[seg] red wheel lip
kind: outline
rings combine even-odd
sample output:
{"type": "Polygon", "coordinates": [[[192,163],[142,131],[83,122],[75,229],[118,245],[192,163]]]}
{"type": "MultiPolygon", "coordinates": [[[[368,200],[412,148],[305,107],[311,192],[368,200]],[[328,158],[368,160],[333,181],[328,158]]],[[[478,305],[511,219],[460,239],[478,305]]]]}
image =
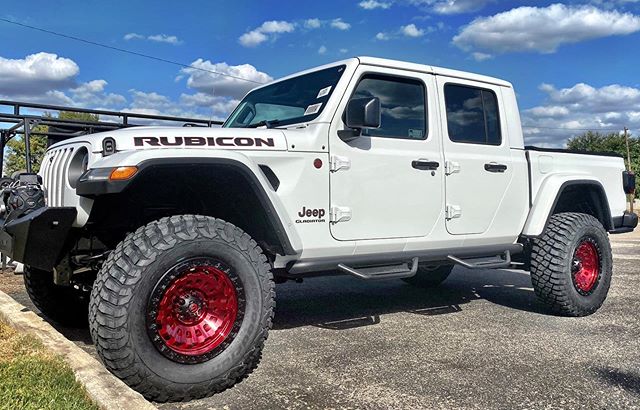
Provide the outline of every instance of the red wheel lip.
{"type": "Polygon", "coordinates": [[[244,314],[244,290],[240,279],[230,267],[221,261],[210,258],[195,258],[177,264],[164,274],[152,292],[147,308],[147,329],[153,343],[162,354],[174,361],[182,363],[200,363],[211,359],[226,349],[238,333],[244,314]]]}
{"type": "Polygon", "coordinates": [[[590,238],[584,238],[578,245],[575,250],[572,262],[572,278],[574,286],[578,292],[584,295],[588,295],[594,291],[599,281],[601,273],[601,260],[598,247],[594,240],[590,238]]]}

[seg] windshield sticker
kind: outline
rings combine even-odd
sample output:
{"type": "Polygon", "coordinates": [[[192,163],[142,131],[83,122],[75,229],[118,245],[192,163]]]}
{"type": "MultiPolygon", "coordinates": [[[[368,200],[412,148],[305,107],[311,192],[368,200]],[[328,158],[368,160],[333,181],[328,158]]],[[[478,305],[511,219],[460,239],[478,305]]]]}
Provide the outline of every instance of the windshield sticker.
{"type": "Polygon", "coordinates": [[[327,95],[328,95],[331,90],[332,86],[328,86],[320,90],[316,98],[317,99],[321,98],[327,95]]]}
{"type": "Polygon", "coordinates": [[[423,130],[419,129],[409,129],[408,132],[408,137],[414,139],[419,139],[423,138],[423,130]]]}
{"type": "Polygon", "coordinates": [[[319,112],[322,105],[322,103],[316,103],[318,104],[313,104],[308,106],[305,111],[304,114],[304,116],[311,115],[315,114],[319,112]]]}

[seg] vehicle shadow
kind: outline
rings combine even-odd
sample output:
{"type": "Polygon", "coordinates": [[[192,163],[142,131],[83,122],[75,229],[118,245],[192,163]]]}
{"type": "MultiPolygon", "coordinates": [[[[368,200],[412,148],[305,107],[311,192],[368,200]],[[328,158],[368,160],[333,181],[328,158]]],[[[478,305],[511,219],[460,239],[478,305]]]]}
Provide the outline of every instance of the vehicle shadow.
{"type": "Polygon", "coordinates": [[[599,377],[611,386],[617,387],[634,394],[640,396],[640,373],[635,373],[623,371],[619,369],[612,368],[606,367],[608,368],[600,368],[594,371],[599,377]]]}
{"type": "Polygon", "coordinates": [[[457,313],[463,310],[464,305],[474,300],[484,299],[492,303],[510,308],[541,314],[547,314],[544,308],[536,299],[527,273],[516,271],[486,270],[469,270],[462,268],[455,268],[451,276],[440,287],[433,289],[418,288],[399,280],[370,282],[347,276],[337,276],[313,278],[306,279],[302,284],[288,283],[276,286],[277,302],[273,330],[286,329],[309,325],[336,330],[380,324],[380,315],[403,312],[428,316],[457,313]]]}
{"type": "MultiPolygon", "coordinates": [[[[425,289],[412,286],[400,280],[380,281],[364,281],[346,275],[309,278],[300,284],[290,282],[276,286],[277,303],[273,329],[278,330],[307,326],[313,326],[334,330],[340,330],[379,325],[381,315],[403,312],[426,316],[454,314],[463,311],[465,305],[472,301],[481,299],[509,308],[545,315],[550,314],[537,300],[532,289],[528,273],[519,271],[493,270],[472,270],[456,267],[451,275],[441,286],[434,289],[425,289]]],[[[68,328],[52,323],[53,327],[91,353],[93,344],[87,328],[68,328]]],[[[33,311],[38,312],[24,292],[12,296],[33,311]]]]}

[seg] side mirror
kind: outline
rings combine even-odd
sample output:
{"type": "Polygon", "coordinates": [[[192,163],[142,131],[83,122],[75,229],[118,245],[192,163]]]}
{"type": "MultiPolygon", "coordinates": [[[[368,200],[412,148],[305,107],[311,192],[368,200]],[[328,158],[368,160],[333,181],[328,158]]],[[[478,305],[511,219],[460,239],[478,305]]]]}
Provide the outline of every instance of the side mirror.
{"type": "Polygon", "coordinates": [[[379,128],[381,124],[381,104],[379,98],[375,97],[376,98],[360,98],[352,99],[348,102],[346,112],[346,126],[353,129],[374,128],[379,128]]]}

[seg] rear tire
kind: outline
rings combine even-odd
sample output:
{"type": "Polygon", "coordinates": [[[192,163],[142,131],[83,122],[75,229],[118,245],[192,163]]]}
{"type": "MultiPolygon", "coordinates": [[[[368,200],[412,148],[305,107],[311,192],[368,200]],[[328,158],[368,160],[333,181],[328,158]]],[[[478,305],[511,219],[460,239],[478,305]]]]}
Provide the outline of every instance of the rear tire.
{"type": "Polygon", "coordinates": [[[54,284],[53,279],[53,273],[32,268],[25,266],[23,275],[24,279],[25,287],[30,298],[33,303],[45,317],[63,326],[74,327],[85,327],[88,322],[88,311],[89,297],[88,292],[84,292],[69,286],[62,286],[54,284]]]}
{"type": "Polygon", "coordinates": [[[531,258],[531,278],[534,290],[539,299],[554,312],[566,316],[587,316],[598,310],[606,298],[612,278],[612,254],[607,232],[599,221],[591,215],[579,213],[561,213],[552,215],[543,234],[533,242],[531,258]]]}
{"type": "Polygon", "coordinates": [[[148,399],[160,402],[189,400],[205,397],[229,388],[249,375],[259,363],[263,346],[272,323],[275,303],[274,283],[266,256],[251,237],[232,224],[210,217],[186,215],[163,218],[149,224],[128,235],[108,257],[97,277],[92,291],[89,317],[91,334],[100,357],[109,370],[148,399]]]}
{"type": "Polygon", "coordinates": [[[420,264],[417,272],[415,276],[402,279],[404,281],[415,286],[425,288],[433,288],[437,287],[448,278],[453,268],[453,265],[444,265],[432,266],[420,264]]]}

